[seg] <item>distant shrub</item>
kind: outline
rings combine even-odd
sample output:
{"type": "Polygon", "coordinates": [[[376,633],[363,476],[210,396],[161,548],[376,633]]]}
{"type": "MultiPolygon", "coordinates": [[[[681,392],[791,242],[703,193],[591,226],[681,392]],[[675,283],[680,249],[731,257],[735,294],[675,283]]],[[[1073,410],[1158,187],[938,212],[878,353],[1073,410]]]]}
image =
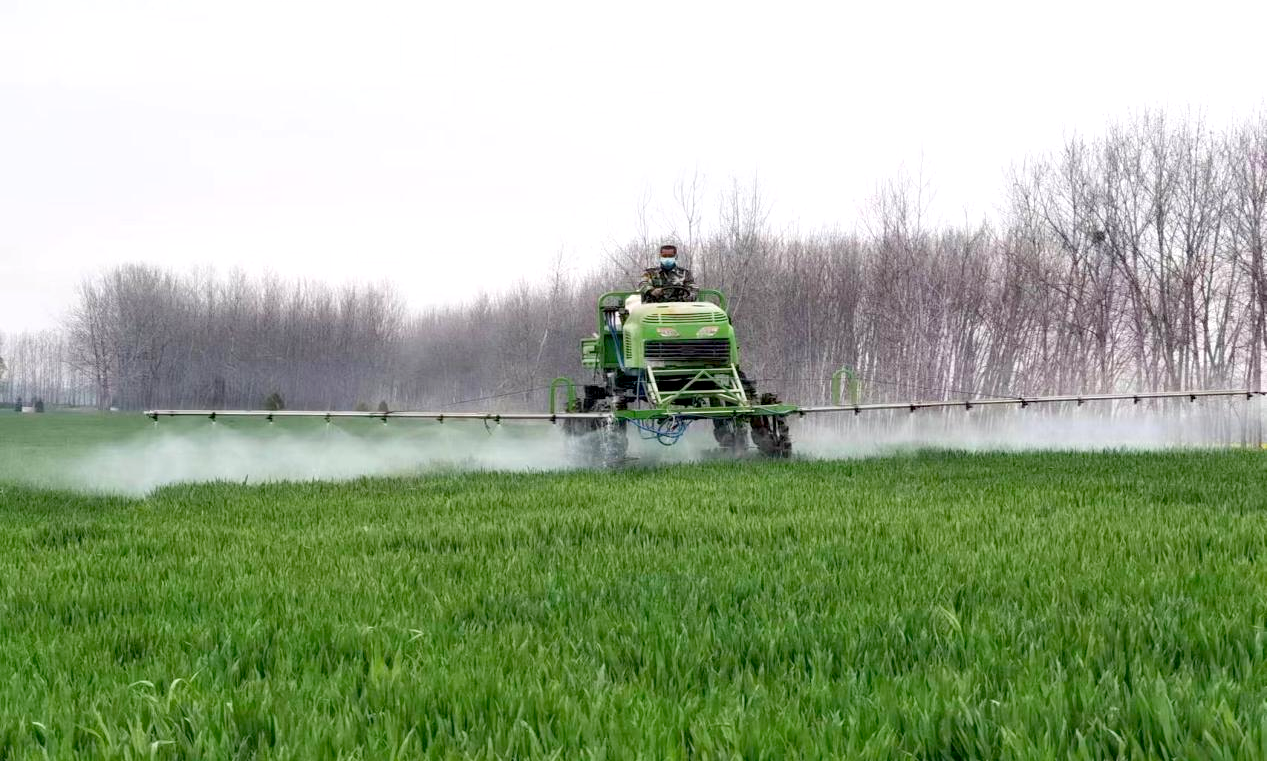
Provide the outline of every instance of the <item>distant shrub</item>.
{"type": "Polygon", "coordinates": [[[282,396],[279,391],[274,390],[264,399],[264,409],[267,411],[279,411],[285,409],[285,404],[282,396]]]}
{"type": "Polygon", "coordinates": [[[14,403],[13,410],[20,413],[22,411],[23,403],[23,398],[19,396],[14,403]]]}
{"type": "Polygon", "coordinates": [[[33,404],[34,412],[39,413],[45,412],[45,407],[43,399],[39,397],[34,399],[33,404]]]}
{"type": "Polygon", "coordinates": [[[362,401],[358,401],[354,407],[355,411],[362,412],[369,412],[369,406],[366,402],[362,401]]]}
{"type": "Polygon", "coordinates": [[[383,400],[378,404],[377,411],[381,413],[385,413],[389,412],[389,407],[385,400],[383,400]]]}

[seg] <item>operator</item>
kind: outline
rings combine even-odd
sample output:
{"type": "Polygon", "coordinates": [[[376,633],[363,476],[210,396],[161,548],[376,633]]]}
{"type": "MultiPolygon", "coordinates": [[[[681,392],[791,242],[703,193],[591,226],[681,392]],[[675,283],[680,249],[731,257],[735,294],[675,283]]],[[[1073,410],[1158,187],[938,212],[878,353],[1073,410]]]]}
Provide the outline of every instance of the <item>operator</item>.
{"type": "Polygon", "coordinates": [[[674,244],[664,244],[659,249],[659,266],[646,269],[639,284],[638,289],[643,303],[690,301],[695,300],[697,293],[693,277],[689,269],[678,266],[676,260],[677,250],[674,244]]]}

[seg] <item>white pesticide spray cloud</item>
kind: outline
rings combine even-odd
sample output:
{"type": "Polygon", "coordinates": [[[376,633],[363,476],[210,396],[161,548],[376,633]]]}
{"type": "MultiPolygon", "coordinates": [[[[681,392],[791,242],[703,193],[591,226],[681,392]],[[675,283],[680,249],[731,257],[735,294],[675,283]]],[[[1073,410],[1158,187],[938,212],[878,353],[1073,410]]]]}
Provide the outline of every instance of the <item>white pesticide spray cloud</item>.
{"type": "MultiPolygon", "coordinates": [[[[442,424],[420,421],[342,425],[238,420],[229,423],[200,421],[164,422],[147,431],[77,451],[64,451],[45,462],[33,462],[19,479],[41,485],[82,491],[142,495],[170,483],[220,481],[254,483],[281,481],[344,480],[364,476],[417,474],[442,471],[549,471],[583,467],[559,426],[535,423],[510,423],[486,426],[479,422],[459,421],[442,424]]],[[[629,455],[641,464],[694,461],[707,456],[712,436],[696,436],[671,448],[642,440],[631,426],[629,455]]]]}
{"type": "Polygon", "coordinates": [[[480,425],[418,423],[394,426],[392,431],[347,431],[334,424],[318,429],[288,430],[285,424],[255,426],[206,424],[194,429],[186,427],[165,431],[161,424],[155,432],[85,450],[61,463],[54,481],[69,488],[141,495],[163,485],[182,482],[230,481],[254,483],[272,481],[339,480],[371,475],[404,474],[448,469],[485,470],[546,470],[567,467],[562,438],[556,431],[508,431],[495,427],[488,432],[480,425]]]}
{"type": "Polygon", "coordinates": [[[1153,449],[1211,446],[1242,442],[1261,419],[1261,400],[1199,400],[1191,403],[1185,399],[1144,402],[1138,405],[1127,402],[1025,408],[1007,407],[877,412],[856,416],[841,412],[842,417],[804,428],[797,441],[799,453],[822,458],[872,456],[919,448],[932,448],[979,451],[1153,449]]]}
{"type": "MultiPolygon", "coordinates": [[[[479,423],[367,423],[346,429],[336,424],[307,425],[269,424],[253,421],[209,424],[204,421],[195,426],[161,424],[139,435],[62,454],[42,467],[33,467],[27,480],[74,490],[141,495],[171,483],[221,481],[242,482],[338,480],[370,475],[415,474],[446,470],[545,471],[580,467],[559,426],[517,423],[486,427],[479,423]]],[[[1036,409],[988,409],[842,414],[817,419],[791,417],[793,444],[798,457],[821,459],[879,456],[922,448],[969,450],[1083,449],[1156,449],[1177,446],[1200,446],[1241,441],[1248,420],[1259,420],[1260,402],[1201,401],[1154,404],[1036,409]]],[[[630,455],[639,465],[652,466],[717,458],[708,422],[698,422],[679,444],[667,448],[629,428],[630,455]]]]}

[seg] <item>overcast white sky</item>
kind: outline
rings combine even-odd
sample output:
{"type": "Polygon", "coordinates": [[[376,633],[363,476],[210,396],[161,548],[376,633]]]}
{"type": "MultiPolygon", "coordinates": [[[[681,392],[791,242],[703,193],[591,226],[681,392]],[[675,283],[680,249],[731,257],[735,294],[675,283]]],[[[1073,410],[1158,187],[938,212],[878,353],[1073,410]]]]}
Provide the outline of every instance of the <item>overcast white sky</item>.
{"type": "Polygon", "coordinates": [[[1215,124],[1248,115],[1263,103],[1267,4],[1256,2],[759,3],[711,2],[564,3],[60,2],[0,0],[0,331],[56,325],[81,277],[118,262],[150,261],[182,269],[210,265],[332,280],[390,278],[415,305],[460,299],[542,272],[561,250],[583,269],[633,232],[639,198],[669,199],[674,181],[699,171],[714,186],[757,175],[779,225],[850,227],[878,181],[921,163],[937,189],[937,212],[949,218],[978,217],[995,207],[1008,163],[1051,148],[1069,131],[1091,132],[1142,107],[1197,108],[1215,124]]]}

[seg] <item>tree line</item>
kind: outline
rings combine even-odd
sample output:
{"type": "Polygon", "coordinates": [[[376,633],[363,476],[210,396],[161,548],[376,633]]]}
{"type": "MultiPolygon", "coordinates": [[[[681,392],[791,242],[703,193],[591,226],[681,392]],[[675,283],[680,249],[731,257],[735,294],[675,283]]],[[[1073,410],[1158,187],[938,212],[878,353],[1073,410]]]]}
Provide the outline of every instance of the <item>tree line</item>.
{"type": "Polygon", "coordinates": [[[1267,293],[1267,119],[1262,115],[1216,131],[1197,118],[1146,111],[1092,137],[1070,136],[1058,150],[1021,162],[1006,173],[1005,204],[993,219],[947,226],[930,222],[928,186],[908,177],[880,185],[854,230],[802,233],[774,230],[759,187],[737,183],[713,196],[694,178],[678,183],[668,210],[641,209],[636,239],[605,252],[596,269],[581,272],[559,259],[542,279],[460,305],[408,312],[390,284],[334,288],[309,282],[174,274],[146,266],[124,266],[84,282],[62,332],[12,337],[0,349],[8,368],[8,391],[61,402],[120,406],[257,407],[274,391],[291,407],[334,408],[385,401],[393,408],[505,408],[542,405],[550,377],[579,374],[578,339],[594,332],[597,293],[631,287],[662,241],[673,241],[699,283],[728,293],[747,374],[791,400],[822,401],[833,370],[847,365],[863,376],[870,400],[1212,387],[1261,387],[1267,293]]]}
{"type": "Polygon", "coordinates": [[[337,288],[302,280],[286,281],[271,276],[254,280],[239,272],[221,278],[207,272],[179,275],[149,265],[125,265],[83,282],[61,332],[47,334],[42,344],[48,351],[28,355],[10,354],[10,395],[42,395],[49,403],[90,403],[100,407],[135,409],[160,407],[259,408],[271,393],[320,409],[342,406],[380,391],[397,354],[404,311],[394,290],[386,285],[360,285],[337,288]]]}

